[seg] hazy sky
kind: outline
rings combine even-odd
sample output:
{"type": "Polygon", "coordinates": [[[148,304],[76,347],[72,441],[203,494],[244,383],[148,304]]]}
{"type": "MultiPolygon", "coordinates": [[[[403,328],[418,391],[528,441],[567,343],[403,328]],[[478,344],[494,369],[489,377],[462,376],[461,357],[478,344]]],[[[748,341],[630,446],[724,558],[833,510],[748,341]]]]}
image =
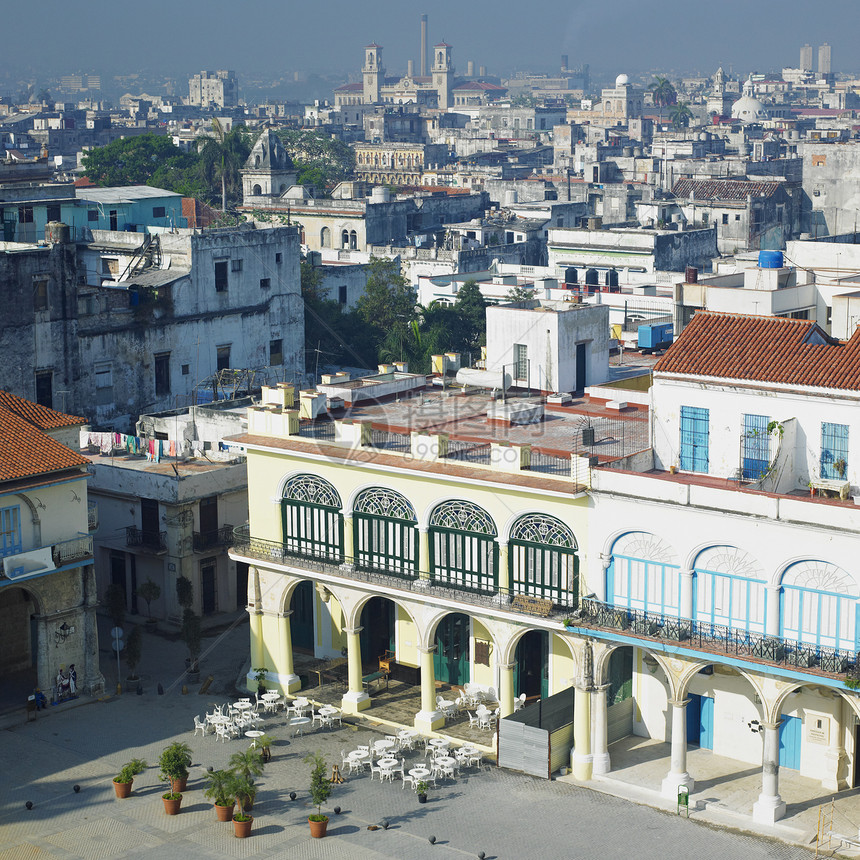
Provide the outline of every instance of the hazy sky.
{"type": "Polygon", "coordinates": [[[364,45],[374,40],[384,47],[383,61],[391,72],[405,71],[407,58],[417,58],[420,14],[428,13],[430,45],[443,39],[453,45],[455,67],[463,73],[468,59],[487,66],[488,73],[505,73],[518,69],[554,70],[562,53],[569,54],[571,67],[586,61],[595,69],[613,72],[665,69],[714,71],[719,64],[739,70],[766,70],[797,65],[800,44],[832,44],[834,72],[856,70],[860,29],[859,0],[725,0],[674,2],[634,0],[436,0],[432,2],[369,0],[149,0],[144,4],[94,0],[81,4],[43,0],[29,4],[0,0],[0,66],[24,69],[43,69],[48,73],[92,69],[107,75],[156,68],[181,77],[200,69],[231,68],[241,72],[313,72],[358,70],[364,45]]]}

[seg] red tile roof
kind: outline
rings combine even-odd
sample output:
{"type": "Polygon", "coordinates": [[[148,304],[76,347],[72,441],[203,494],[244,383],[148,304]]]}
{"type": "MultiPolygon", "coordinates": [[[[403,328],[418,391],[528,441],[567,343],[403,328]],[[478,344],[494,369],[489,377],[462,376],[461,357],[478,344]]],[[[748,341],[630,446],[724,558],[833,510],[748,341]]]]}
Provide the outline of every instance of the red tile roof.
{"type": "Polygon", "coordinates": [[[79,467],[87,465],[89,461],[69,448],[46,435],[39,429],[20,416],[0,407],[0,482],[11,481],[79,467]]]}
{"type": "Polygon", "coordinates": [[[335,89],[335,92],[359,91],[363,91],[364,84],[360,82],[355,83],[348,83],[340,86],[335,89]]]}
{"type": "Polygon", "coordinates": [[[689,198],[692,194],[696,200],[745,201],[749,195],[753,197],[770,197],[781,187],[783,183],[772,181],[710,180],[679,179],[672,188],[672,193],[679,198],[689,198]]]}
{"type": "Polygon", "coordinates": [[[850,340],[843,342],[830,337],[812,321],[703,311],[696,313],[679,338],[654,367],[655,374],[675,374],[776,383],[818,388],[860,391],[860,328],[856,329],[850,340]]]}
{"type": "Polygon", "coordinates": [[[0,389],[0,408],[14,413],[42,430],[46,430],[86,424],[88,419],[82,417],[69,415],[32,402],[0,389]]]}

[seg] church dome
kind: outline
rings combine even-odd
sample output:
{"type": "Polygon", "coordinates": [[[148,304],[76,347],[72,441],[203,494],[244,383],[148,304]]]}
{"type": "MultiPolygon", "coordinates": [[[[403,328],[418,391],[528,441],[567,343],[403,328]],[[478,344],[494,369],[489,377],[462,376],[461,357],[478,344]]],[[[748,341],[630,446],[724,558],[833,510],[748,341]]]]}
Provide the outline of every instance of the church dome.
{"type": "Polygon", "coordinates": [[[616,88],[630,84],[629,83],[629,76],[625,74],[621,74],[616,77],[615,84],[616,88]]]}
{"type": "Polygon", "coordinates": [[[735,102],[732,107],[732,118],[747,123],[758,123],[766,121],[770,118],[765,106],[759,99],[755,98],[753,85],[751,80],[747,80],[743,88],[743,96],[735,102]]]}

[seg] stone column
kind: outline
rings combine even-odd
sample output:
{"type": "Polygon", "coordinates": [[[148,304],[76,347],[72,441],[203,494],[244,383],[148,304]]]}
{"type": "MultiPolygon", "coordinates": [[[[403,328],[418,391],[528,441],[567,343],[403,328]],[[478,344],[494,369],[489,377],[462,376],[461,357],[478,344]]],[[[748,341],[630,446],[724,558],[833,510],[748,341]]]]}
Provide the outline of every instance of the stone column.
{"type": "Polygon", "coordinates": [[[589,781],[593,774],[593,760],[591,744],[591,692],[588,686],[577,683],[574,687],[574,748],[572,754],[572,771],[575,778],[582,781],[589,781]]]}
{"type": "Polygon", "coordinates": [[[85,662],[82,687],[85,693],[92,696],[99,696],[103,694],[105,689],[105,679],[100,670],[99,661],[99,643],[96,611],[98,604],[94,565],[87,565],[82,572],[82,587],[83,591],[81,633],[83,637],[85,653],[85,662]]]}
{"type": "Polygon", "coordinates": [[[414,727],[424,733],[428,733],[444,726],[444,716],[436,709],[435,674],[433,656],[437,646],[433,645],[428,648],[419,647],[420,665],[421,709],[414,717],[414,727]]]}
{"type": "MultiPolygon", "coordinates": [[[[596,595],[598,600],[607,603],[612,603],[614,595],[608,594],[606,587],[607,575],[607,571],[612,562],[612,555],[600,553],[602,569],[602,575],[601,580],[592,590],[596,595]]],[[[582,577],[580,574],[580,581],[582,581],[582,577]]]]}
{"type": "Polygon", "coordinates": [[[499,664],[499,696],[500,718],[506,717],[514,712],[514,701],[515,697],[514,684],[514,669],[517,664],[513,662],[505,664],[499,664]]]}
{"type": "Polygon", "coordinates": [[[672,708],[671,743],[671,763],[669,772],[663,781],[661,789],[664,797],[676,799],[678,791],[678,787],[684,785],[691,792],[695,784],[694,780],[687,771],[687,735],[686,708],[690,699],[670,700],[672,708]]]}
{"type": "Polygon", "coordinates": [[[693,573],[692,569],[680,569],[680,617],[686,619],[693,619],[693,573]]]}
{"type": "Polygon", "coordinates": [[[265,665],[263,655],[264,651],[262,625],[262,612],[253,605],[248,605],[247,610],[250,617],[250,645],[251,665],[246,680],[248,690],[257,690],[257,683],[255,677],[255,669],[265,665]]]}
{"type": "Polygon", "coordinates": [[[420,578],[426,581],[430,579],[430,557],[429,536],[428,529],[419,526],[418,530],[419,546],[418,563],[420,578]]]}
{"type": "Polygon", "coordinates": [[[279,654],[276,669],[277,682],[285,692],[295,692],[300,689],[301,683],[299,678],[294,671],[293,654],[291,636],[291,625],[290,616],[294,613],[291,609],[279,615],[279,654]]]}
{"type": "Polygon", "coordinates": [[[593,754],[593,774],[604,774],[610,772],[611,768],[610,755],[608,751],[608,722],[607,693],[611,684],[597,685],[592,692],[593,722],[594,747],[593,754]]]}
{"type": "Polygon", "coordinates": [[[767,599],[765,631],[768,636],[779,637],[780,633],[780,587],[768,585],[766,591],[767,599]]]}
{"type": "Polygon", "coordinates": [[[758,823],[772,824],[784,816],[786,809],[786,805],[779,794],[779,727],[781,719],[774,723],[762,722],[763,734],[762,791],[757,801],[753,806],[753,820],[758,823]]]}
{"type": "Polygon", "coordinates": [[[344,694],[342,701],[342,710],[346,713],[357,713],[370,707],[371,703],[369,695],[364,691],[362,680],[362,671],[361,648],[359,634],[363,628],[359,627],[352,629],[345,629],[348,653],[348,692],[344,694]]]}
{"type": "Polygon", "coordinates": [[[499,541],[498,565],[497,576],[497,590],[500,596],[508,602],[511,598],[513,585],[509,571],[509,547],[507,541],[499,541]]]}

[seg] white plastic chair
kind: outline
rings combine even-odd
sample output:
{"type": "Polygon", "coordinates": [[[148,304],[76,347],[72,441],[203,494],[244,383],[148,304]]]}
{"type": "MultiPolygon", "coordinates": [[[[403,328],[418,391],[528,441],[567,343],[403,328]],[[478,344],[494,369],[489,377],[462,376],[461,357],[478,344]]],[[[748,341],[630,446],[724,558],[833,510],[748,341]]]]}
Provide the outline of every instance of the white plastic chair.
{"type": "Polygon", "coordinates": [[[215,728],[216,733],[216,737],[222,741],[222,743],[232,738],[227,726],[223,724],[217,724],[215,728]]]}
{"type": "Polygon", "coordinates": [[[194,737],[199,729],[201,731],[201,735],[205,737],[206,733],[207,725],[204,721],[201,720],[199,715],[194,715],[194,737]]]}
{"type": "Polygon", "coordinates": [[[467,709],[466,713],[469,721],[469,728],[475,727],[476,728],[480,727],[479,722],[479,717],[475,716],[469,711],[467,709]]]}
{"type": "Polygon", "coordinates": [[[527,694],[523,693],[514,699],[514,712],[518,711],[525,706],[526,699],[526,695],[527,694]]]}
{"type": "Polygon", "coordinates": [[[383,776],[383,772],[381,768],[374,763],[372,758],[369,763],[370,770],[371,774],[371,781],[373,778],[374,773],[379,774],[381,783],[383,776]]]}

